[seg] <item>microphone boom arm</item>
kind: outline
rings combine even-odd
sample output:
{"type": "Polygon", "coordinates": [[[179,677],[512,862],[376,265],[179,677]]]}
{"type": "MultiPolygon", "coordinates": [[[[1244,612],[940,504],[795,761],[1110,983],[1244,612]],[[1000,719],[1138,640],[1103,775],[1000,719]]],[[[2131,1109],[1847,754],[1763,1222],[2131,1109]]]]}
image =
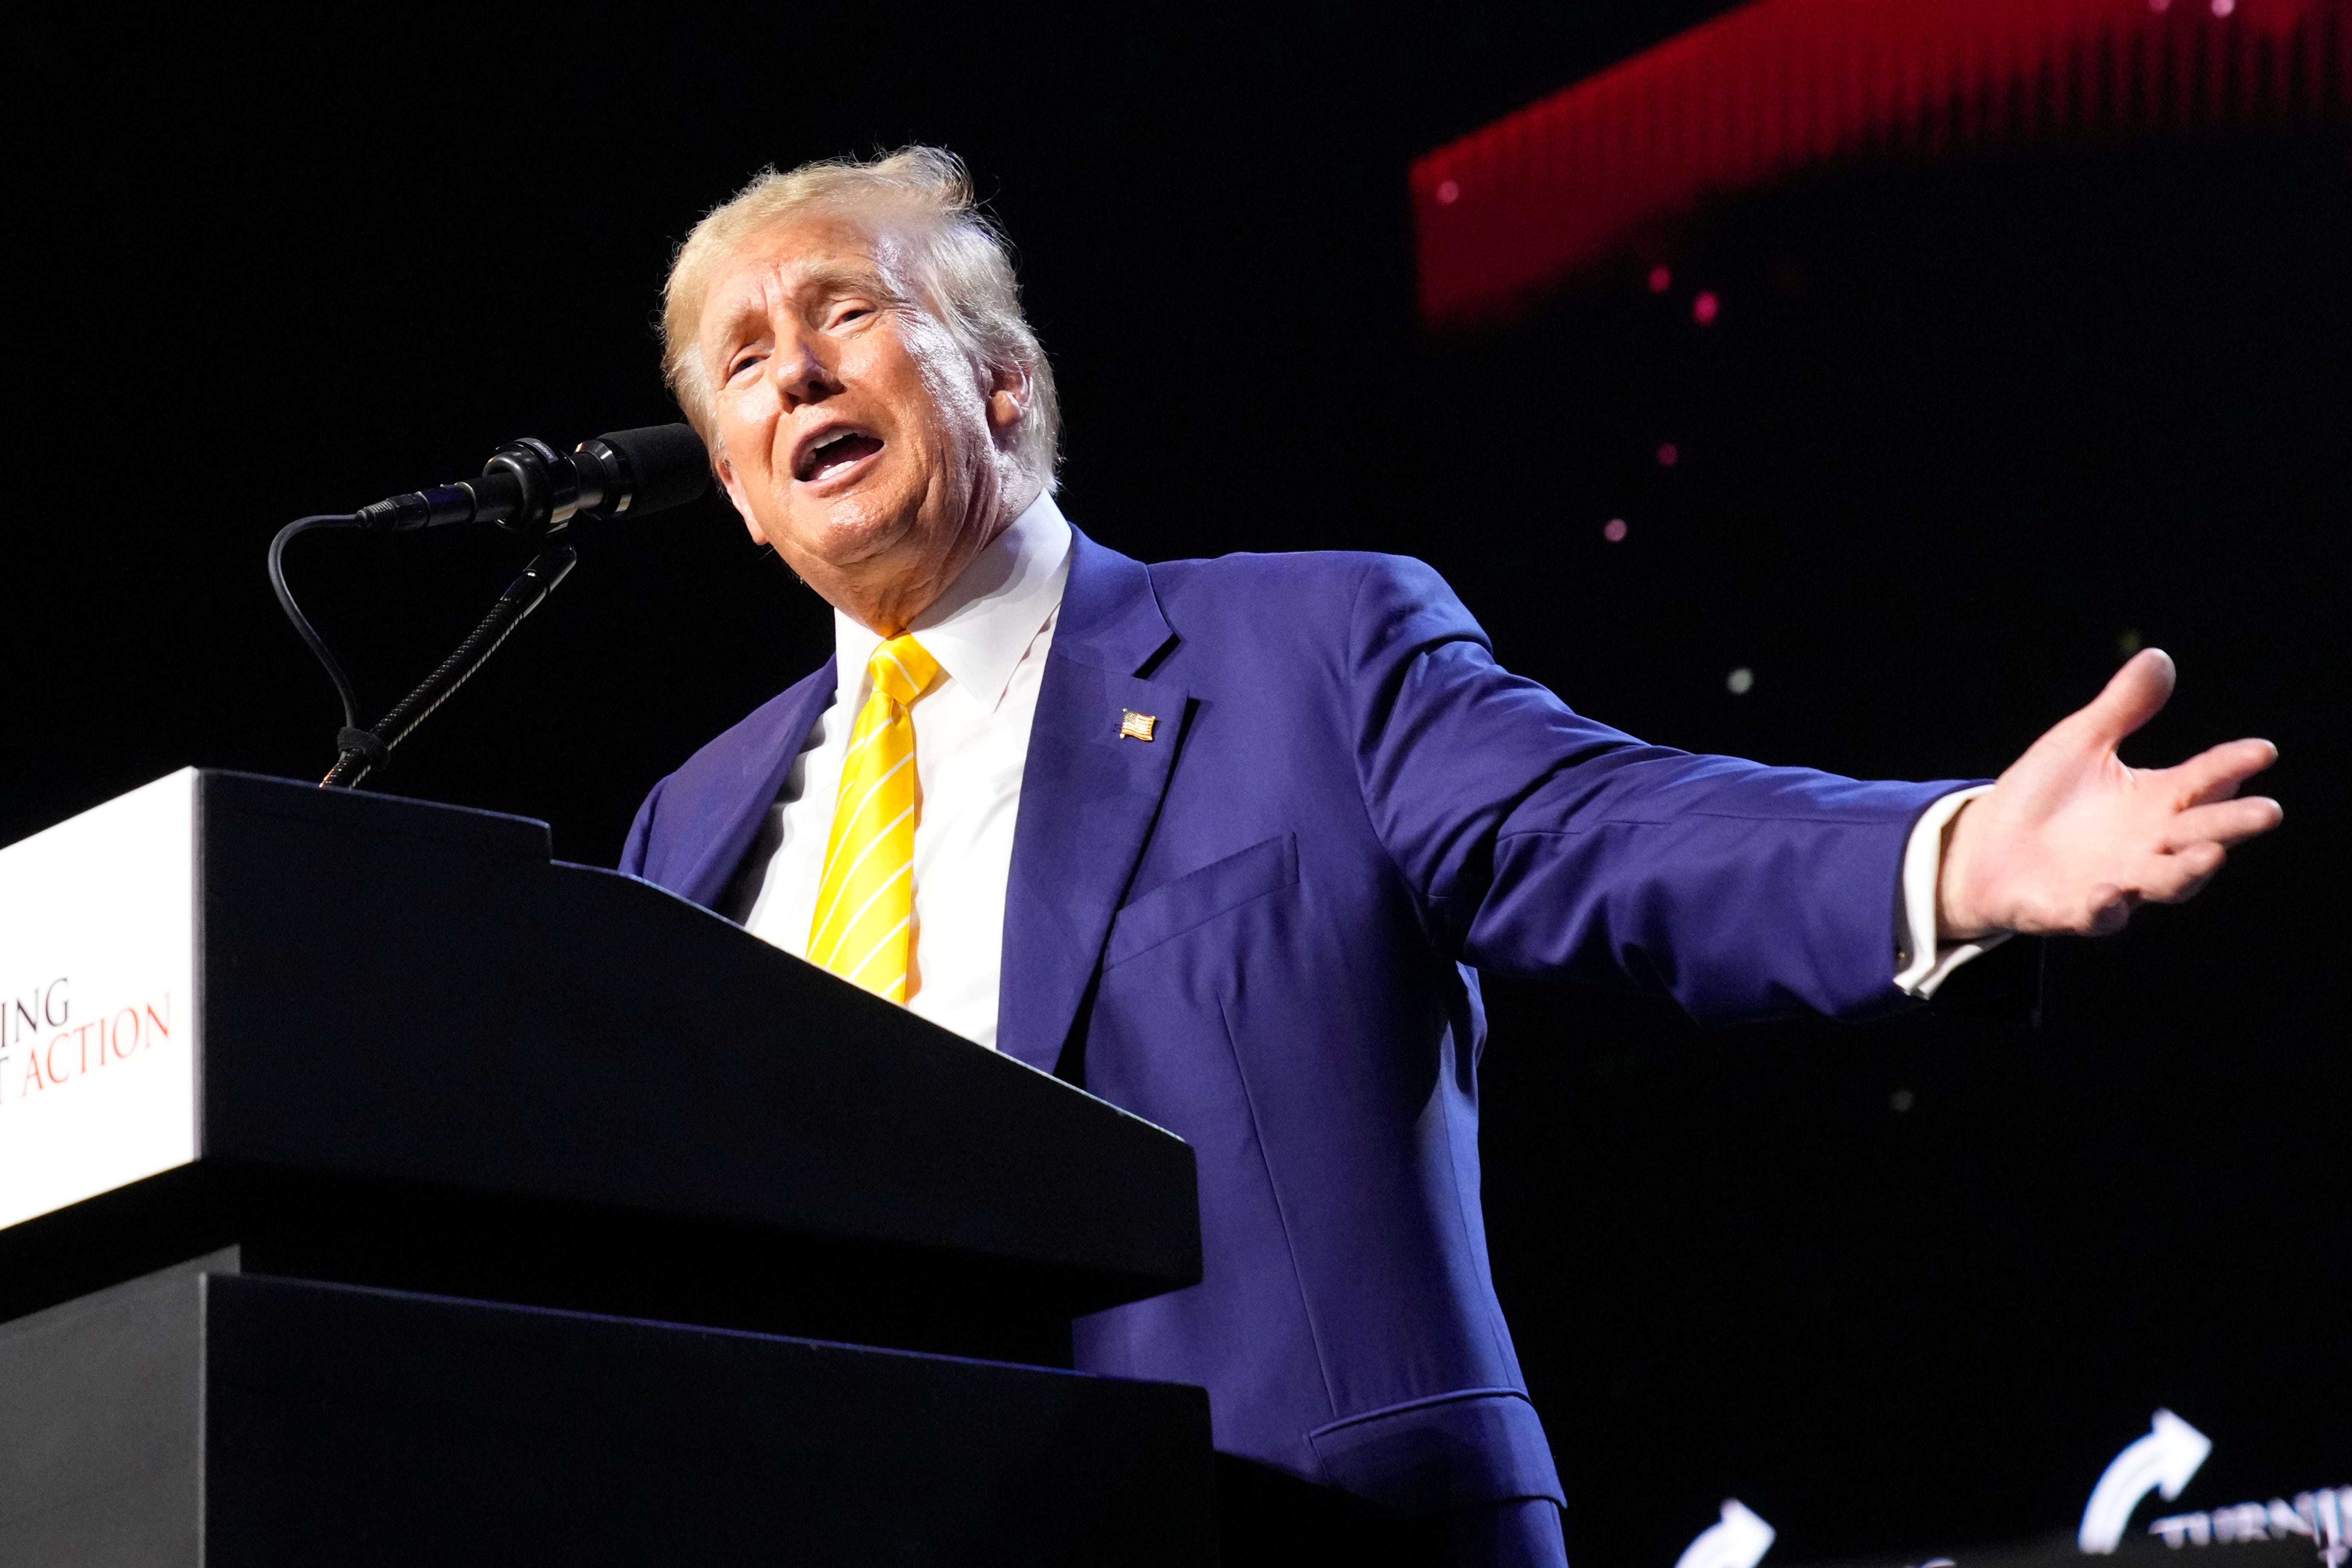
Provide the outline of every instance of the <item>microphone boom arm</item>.
{"type": "Polygon", "coordinates": [[[320,788],[354,788],[371,769],[388,761],[391,752],[489,659],[512,632],[558,585],[576,563],[576,552],[569,543],[558,543],[532,559],[475,628],[425,680],[401,700],[372,731],[347,724],[338,735],[339,759],[320,782],[320,788]]]}

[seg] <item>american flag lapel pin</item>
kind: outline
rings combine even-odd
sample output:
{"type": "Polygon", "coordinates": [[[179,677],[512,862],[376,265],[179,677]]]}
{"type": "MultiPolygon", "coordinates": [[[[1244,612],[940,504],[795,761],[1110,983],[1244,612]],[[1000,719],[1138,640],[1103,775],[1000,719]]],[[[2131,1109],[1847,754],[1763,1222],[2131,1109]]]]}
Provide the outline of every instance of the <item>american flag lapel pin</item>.
{"type": "Polygon", "coordinates": [[[1123,709],[1118,734],[1122,738],[1133,739],[1148,742],[1153,741],[1157,721],[1156,716],[1123,709]]]}

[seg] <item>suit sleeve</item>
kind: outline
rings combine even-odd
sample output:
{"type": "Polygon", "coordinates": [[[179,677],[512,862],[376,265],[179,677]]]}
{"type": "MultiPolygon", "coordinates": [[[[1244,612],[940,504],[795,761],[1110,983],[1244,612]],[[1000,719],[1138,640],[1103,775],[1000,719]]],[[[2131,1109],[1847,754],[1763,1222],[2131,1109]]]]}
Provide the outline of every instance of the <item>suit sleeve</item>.
{"type": "Polygon", "coordinates": [[[655,819],[669,777],[666,776],[656,784],[636,813],[625,842],[617,868],[621,872],[633,876],[651,878],[647,866],[655,819]]]}
{"type": "Polygon", "coordinates": [[[1363,799],[1375,828],[1448,956],[1481,968],[1521,975],[1611,982],[1672,997],[1700,1021],[1723,1022],[1808,1012],[1855,1018],[1896,1008],[1895,915],[1906,840],[1920,813],[1957,784],[1869,782],[1654,746],[1579,715],[1545,688],[1501,668],[1482,629],[1436,574],[1415,561],[1379,558],[1360,579],[1350,616],[1348,680],[1363,799]]]}

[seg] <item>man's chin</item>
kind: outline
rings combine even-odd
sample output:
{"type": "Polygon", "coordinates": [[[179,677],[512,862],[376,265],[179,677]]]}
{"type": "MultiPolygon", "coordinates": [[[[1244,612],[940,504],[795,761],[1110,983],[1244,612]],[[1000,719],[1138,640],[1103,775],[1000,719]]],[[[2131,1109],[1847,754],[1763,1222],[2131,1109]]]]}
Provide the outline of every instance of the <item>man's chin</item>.
{"type": "Polygon", "coordinates": [[[890,506],[880,498],[856,491],[817,504],[803,503],[789,507],[772,525],[763,523],[763,531],[787,561],[797,565],[803,559],[839,571],[849,571],[894,552],[916,530],[915,508],[890,506]]]}

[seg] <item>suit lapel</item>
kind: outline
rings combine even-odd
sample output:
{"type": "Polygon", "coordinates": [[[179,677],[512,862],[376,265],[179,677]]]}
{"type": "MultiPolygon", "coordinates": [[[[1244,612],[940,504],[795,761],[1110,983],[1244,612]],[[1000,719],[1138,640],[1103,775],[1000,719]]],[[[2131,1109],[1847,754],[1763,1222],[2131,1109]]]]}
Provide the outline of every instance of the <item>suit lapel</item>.
{"type": "Polygon", "coordinates": [[[721,775],[705,803],[701,819],[708,826],[698,844],[687,847],[682,874],[658,879],[697,904],[714,909],[725,894],[814,723],[833,701],[836,685],[834,659],[830,659],[775,700],[772,721],[742,752],[735,769],[721,775]]]}
{"type": "Polygon", "coordinates": [[[1070,574],[1041,687],[1026,759],[1007,891],[998,1031],[1000,1050],[1044,1071],[1054,1071],[1100,958],[1109,927],[1150,834],[1189,718],[1189,695],[1177,683],[1138,676],[1174,639],[1142,564],[1095,543],[1074,529],[1070,574]],[[1128,712],[1151,716],[1150,741],[1121,734],[1128,712]]]}

